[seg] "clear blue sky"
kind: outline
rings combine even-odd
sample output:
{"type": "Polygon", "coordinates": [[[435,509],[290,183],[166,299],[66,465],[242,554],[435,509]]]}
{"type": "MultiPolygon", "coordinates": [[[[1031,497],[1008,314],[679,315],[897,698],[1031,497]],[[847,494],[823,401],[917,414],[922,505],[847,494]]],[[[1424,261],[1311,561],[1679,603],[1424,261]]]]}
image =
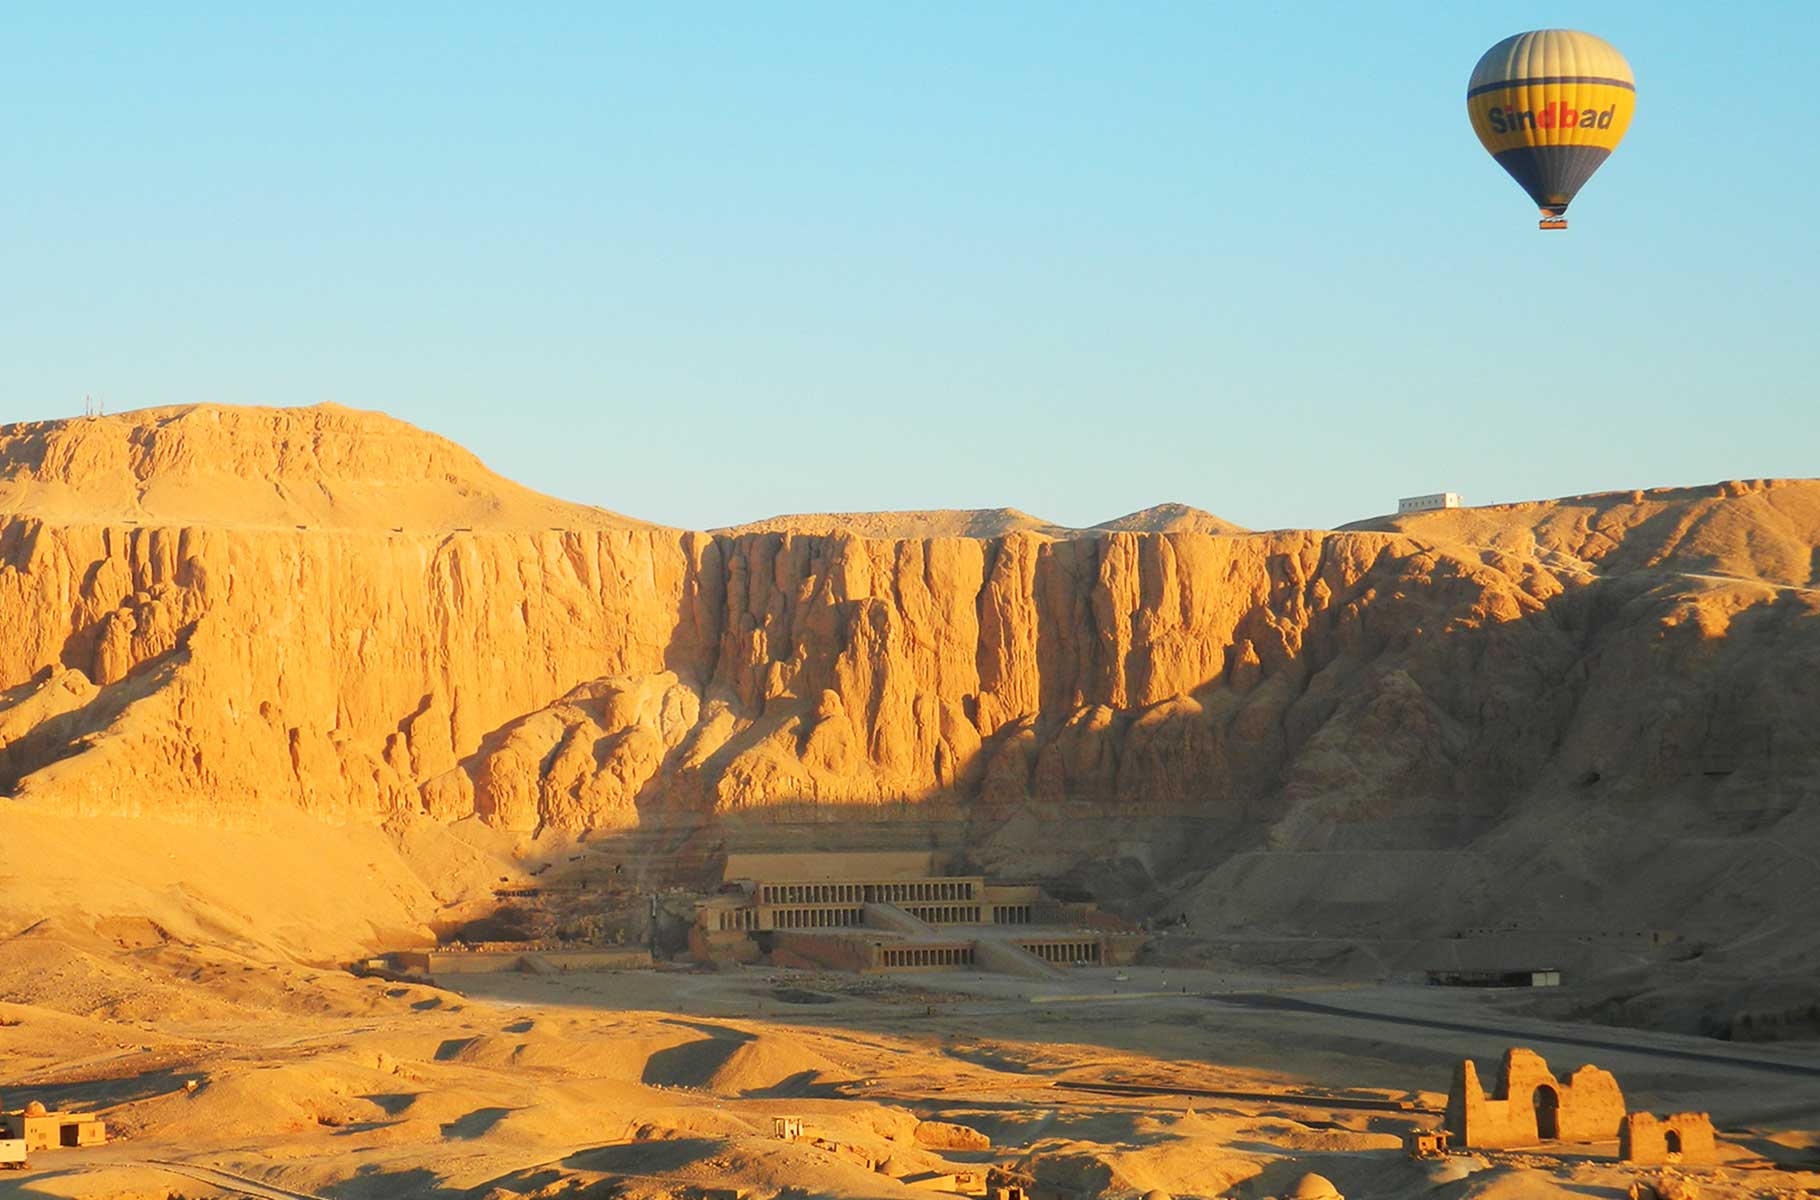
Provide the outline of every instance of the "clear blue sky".
{"type": "Polygon", "coordinates": [[[700,528],[788,511],[1011,505],[1080,525],[1174,499],[1255,527],[1328,525],[1386,510],[1397,495],[1452,488],[1477,503],[1735,477],[1820,474],[1820,104],[1813,81],[1820,3],[1747,4],[756,4],[698,5],[23,5],[9,9],[0,45],[0,421],[74,414],[90,392],[116,410],[193,401],[377,407],[465,443],[496,469],[549,493],[700,528]],[[1639,114],[1625,144],[1578,198],[1566,235],[1538,233],[1534,208],[1473,139],[1463,85],[1480,52],[1506,34],[1546,24],[1589,29],[1623,49],[1639,79],[1639,114]]]}

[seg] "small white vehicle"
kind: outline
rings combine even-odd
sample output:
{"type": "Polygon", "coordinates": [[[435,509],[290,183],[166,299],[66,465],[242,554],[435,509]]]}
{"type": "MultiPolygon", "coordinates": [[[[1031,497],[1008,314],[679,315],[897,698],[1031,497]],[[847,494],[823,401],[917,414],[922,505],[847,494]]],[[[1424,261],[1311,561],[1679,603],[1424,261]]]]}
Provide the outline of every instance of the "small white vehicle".
{"type": "Polygon", "coordinates": [[[27,1146],[24,1138],[0,1138],[0,1169],[25,1169],[27,1164],[27,1146]]]}

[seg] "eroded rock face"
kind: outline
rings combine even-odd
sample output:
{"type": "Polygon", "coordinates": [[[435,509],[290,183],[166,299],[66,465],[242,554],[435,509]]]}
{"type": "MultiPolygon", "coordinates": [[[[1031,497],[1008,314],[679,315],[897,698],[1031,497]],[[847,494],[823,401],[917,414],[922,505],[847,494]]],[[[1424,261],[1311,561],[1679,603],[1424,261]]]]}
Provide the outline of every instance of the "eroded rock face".
{"type": "MultiPolygon", "coordinates": [[[[980,857],[1060,873],[1085,859],[1135,856],[1152,869],[1219,862],[1236,850],[1414,851],[1467,845],[1539,794],[1583,820],[1615,822],[1641,802],[1764,814],[1764,782],[1813,779],[1820,756],[1820,596],[1814,591],[1820,484],[1786,483],[1616,496],[1397,519],[1381,530],[1213,535],[1194,530],[874,540],[844,532],[704,534],[654,528],[523,492],[442,441],[369,413],[214,409],[0,430],[0,708],[0,789],[19,799],[71,809],[238,824],[274,801],[344,821],[421,811],[446,821],[474,814],[503,829],[608,829],[811,820],[945,821],[965,830],[980,857]],[[243,522],[232,508],[205,522],[189,487],[241,496],[248,471],[288,506],[243,522]],[[76,498],[92,473],[106,500],[87,518],[76,498]],[[461,497],[463,527],[436,517],[449,496],[461,497]],[[388,453],[358,451],[369,425],[388,453]]],[[[1781,786],[1778,813],[1803,806],[1812,793],[1781,786]]]]}
{"type": "Polygon", "coordinates": [[[54,526],[32,518],[0,519],[0,678],[12,703],[0,720],[10,730],[21,704],[56,710],[70,736],[4,739],[3,782],[20,795],[97,811],[139,808],[226,818],[263,800],[288,800],[322,812],[369,817],[420,804],[420,791],[515,716],[541,708],[582,680],[602,674],[656,675],[687,637],[684,586],[704,538],[640,530],[428,535],[233,529],[54,526]]]}
{"type": "MultiPolygon", "coordinates": [[[[9,686],[21,686],[6,726],[39,726],[81,712],[108,719],[109,738],[171,744],[132,771],[143,804],[204,810],[290,794],[306,807],[355,815],[421,804],[455,816],[466,807],[505,827],[614,825],[636,819],[640,799],[707,811],[760,810],[776,805],[1061,800],[1196,805],[1229,739],[1204,702],[1211,689],[1243,716],[1239,774],[1272,783],[1289,745],[1280,709],[1353,638],[1369,657],[1408,630],[1368,630],[1360,614],[1375,575],[1392,587],[1406,573],[1397,538],[1298,534],[1242,539],[1122,534],[1065,543],[1030,537],[894,542],[765,534],[729,539],[646,530],[444,535],[53,526],[24,517],[0,524],[9,686]]],[[[99,805],[112,779],[96,776],[77,737],[9,765],[22,794],[99,805]]],[[[1488,571],[1483,580],[1513,612],[1541,603],[1488,571]]]]}

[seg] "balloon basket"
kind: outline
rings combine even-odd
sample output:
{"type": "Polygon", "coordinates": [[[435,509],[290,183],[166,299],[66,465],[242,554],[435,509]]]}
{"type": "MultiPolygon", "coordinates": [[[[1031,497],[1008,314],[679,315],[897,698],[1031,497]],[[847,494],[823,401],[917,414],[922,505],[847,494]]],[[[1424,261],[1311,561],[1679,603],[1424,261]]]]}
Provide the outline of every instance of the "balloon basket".
{"type": "Polygon", "coordinates": [[[1568,227],[1564,209],[1555,209],[1543,208],[1541,212],[1541,218],[1538,225],[1539,230],[1564,230],[1568,227]]]}

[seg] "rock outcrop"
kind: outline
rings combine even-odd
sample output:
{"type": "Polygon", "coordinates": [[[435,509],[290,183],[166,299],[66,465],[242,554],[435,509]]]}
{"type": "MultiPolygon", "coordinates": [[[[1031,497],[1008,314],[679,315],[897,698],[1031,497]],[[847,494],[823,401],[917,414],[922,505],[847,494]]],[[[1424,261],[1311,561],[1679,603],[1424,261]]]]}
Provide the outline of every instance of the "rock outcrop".
{"type": "Polygon", "coordinates": [[[1157,505],[1083,529],[1049,522],[1015,508],[795,514],[782,515],[712,531],[731,536],[759,533],[822,534],[848,534],[875,539],[920,540],[955,537],[993,539],[1021,532],[1059,539],[1096,536],[1110,532],[1189,532],[1228,535],[1247,532],[1241,527],[1200,509],[1177,503],[1157,505]]]}
{"type": "MultiPolygon", "coordinates": [[[[1128,858],[1143,877],[1213,870],[1185,902],[1214,924],[1361,928],[1395,910],[1406,929],[1440,931],[1488,910],[1569,913],[1618,869],[1666,907],[1660,922],[1740,921],[1691,837],[1759,838],[1783,821],[1811,828],[1820,760],[1820,482],[1762,482],[1425,514],[1342,532],[1211,533],[1195,510],[1151,510],[1112,530],[889,538],[783,529],[707,534],[664,529],[539,496],[493,475],[462,449],[375,413],[197,408],[0,428],[0,793],[48,809],[248,825],[273,803],[351,822],[416,812],[516,830],[777,829],[802,824],[944,826],[983,861],[1054,874],[1128,858]],[[1326,855],[1324,868],[1254,871],[1264,855],[1326,855]],[[1552,897],[1498,890],[1537,872],[1566,887],[1552,897]]],[[[1787,888],[1815,886],[1791,863],[1787,888]]]]}

